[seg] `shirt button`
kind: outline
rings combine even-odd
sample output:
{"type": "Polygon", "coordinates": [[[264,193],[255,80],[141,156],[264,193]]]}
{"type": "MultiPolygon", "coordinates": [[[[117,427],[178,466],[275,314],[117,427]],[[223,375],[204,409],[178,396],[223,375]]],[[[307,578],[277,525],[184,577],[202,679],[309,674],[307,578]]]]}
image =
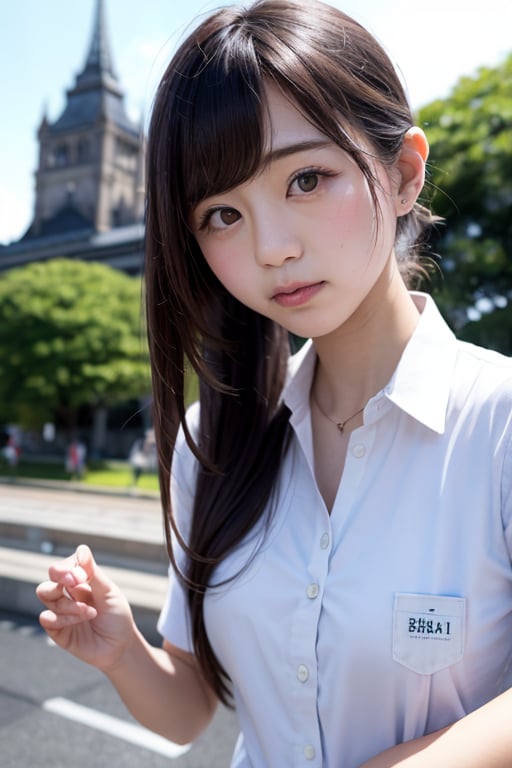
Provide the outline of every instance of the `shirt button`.
{"type": "Polygon", "coordinates": [[[303,751],[304,757],[308,760],[313,760],[315,757],[315,750],[313,745],[309,744],[304,747],[303,751]]]}
{"type": "Polygon", "coordinates": [[[297,671],[297,679],[302,683],[304,683],[308,680],[309,676],[309,671],[307,667],[308,666],[302,665],[302,664],[298,666],[297,671]]]}
{"type": "Polygon", "coordinates": [[[366,447],[362,444],[356,444],[352,449],[352,453],[355,458],[362,458],[366,453],[366,447]]]}
{"type": "Polygon", "coordinates": [[[329,534],[327,533],[323,533],[320,539],[320,545],[321,549],[326,549],[329,547],[330,539],[329,534]]]}
{"type": "Polygon", "coordinates": [[[314,599],[318,596],[319,592],[319,585],[316,583],[313,583],[309,584],[306,590],[307,597],[310,599],[314,599]]]}

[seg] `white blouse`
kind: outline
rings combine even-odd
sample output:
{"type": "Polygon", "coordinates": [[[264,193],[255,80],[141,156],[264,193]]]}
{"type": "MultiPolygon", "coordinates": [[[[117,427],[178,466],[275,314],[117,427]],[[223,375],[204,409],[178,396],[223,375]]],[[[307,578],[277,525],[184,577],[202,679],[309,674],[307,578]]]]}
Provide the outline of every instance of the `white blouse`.
{"type": "MultiPolygon", "coordinates": [[[[238,768],[357,768],[365,760],[392,745],[430,732],[458,719],[512,685],[512,453],[511,448],[512,360],[456,340],[430,297],[413,294],[423,314],[389,384],[367,403],[363,425],[351,433],[344,471],[330,516],[314,479],[309,394],[316,354],[310,342],[293,359],[283,398],[290,409],[293,438],[281,470],[272,527],[264,538],[257,529],[216,571],[216,582],[239,571],[252,556],[251,565],[226,587],[209,589],[205,599],[205,622],[212,647],[231,678],[242,733],[231,766],[238,768]]],[[[172,498],[180,532],[187,537],[196,462],[180,433],[172,467],[172,498]]],[[[191,651],[186,602],[182,589],[171,571],[168,599],[159,620],[159,632],[172,643],[191,651]]],[[[188,412],[192,430],[197,431],[198,407],[188,412]]]]}

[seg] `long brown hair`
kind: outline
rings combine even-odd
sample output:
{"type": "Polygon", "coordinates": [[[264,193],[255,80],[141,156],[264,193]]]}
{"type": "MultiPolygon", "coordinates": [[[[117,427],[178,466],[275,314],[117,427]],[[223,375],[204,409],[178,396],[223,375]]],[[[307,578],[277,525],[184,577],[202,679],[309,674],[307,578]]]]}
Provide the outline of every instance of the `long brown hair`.
{"type": "MultiPolygon", "coordinates": [[[[246,9],[227,7],[206,18],[184,41],[167,68],[156,95],[149,132],[147,178],[146,284],[147,316],[153,383],[154,415],[164,516],[171,561],[175,564],[171,543],[171,530],[178,536],[169,497],[170,468],[177,429],[181,423],[189,446],[199,461],[190,538],[184,543],[190,565],[183,577],[188,593],[195,651],[208,681],[224,702],[228,696],[228,681],[209,644],[203,620],[203,597],[218,565],[266,513],[289,433],[288,412],[279,402],[289,350],[286,333],[269,320],[246,308],[226,292],[207,266],[188,226],[191,209],[201,200],[234,187],[251,178],[260,168],[265,142],[265,83],[273,83],[292,100],[305,117],[354,158],[369,184],[377,207],[376,184],[366,150],[359,147],[353,136],[365,137],[382,163],[390,167],[396,162],[406,133],[413,121],[403,87],[385,52],[365,29],[341,12],[323,3],[280,0],[259,0],[246,9]],[[185,423],[184,386],[186,365],[197,373],[200,383],[200,426],[196,443],[185,423]]],[[[413,258],[411,247],[429,221],[429,213],[419,206],[397,221],[397,257],[406,272],[413,258]]]]}

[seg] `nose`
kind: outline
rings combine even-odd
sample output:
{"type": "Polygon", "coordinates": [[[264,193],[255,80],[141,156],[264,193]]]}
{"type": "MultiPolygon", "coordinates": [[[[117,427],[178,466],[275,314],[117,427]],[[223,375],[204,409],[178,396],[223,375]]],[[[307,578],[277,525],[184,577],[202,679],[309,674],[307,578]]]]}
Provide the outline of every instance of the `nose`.
{"type": "Polygon", "coordinates": [[[282,265],[285,261],[298,259],[302,255],[303,249],[301,238],[298,230],[294,222],[294,217],[290,216],[278,206],[266,205],[254,219],[254,259],[261,267],[276,267],[282,265]]]}

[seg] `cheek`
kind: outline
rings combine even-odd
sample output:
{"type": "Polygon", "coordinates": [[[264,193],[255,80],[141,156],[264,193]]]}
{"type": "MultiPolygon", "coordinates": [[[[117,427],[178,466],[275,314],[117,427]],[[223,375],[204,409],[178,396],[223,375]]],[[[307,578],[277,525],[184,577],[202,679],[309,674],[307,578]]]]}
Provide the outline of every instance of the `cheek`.
{"type": "Polygon", "coordinates": [[[320,230],[323,234],[324,242],[330,239],[341,246],[347,259],[350,255],[360,257],[365,253],[371,251],[375,240],[375,228],[376,222],[373,204],[369,193],[353,186],[344,195],[342,201],[337,201],[331,206],[320,230]]]}
{"type": "Polygon", "coordinates": [[[224,283],[223,275],[226,270],[227,266],[219,250],[203,243],[198,238],[198,244],[203,255],[203,257],[210,269],[219,280],[220,282],[224,283]]]}
{"type": "Polygon", "coordinates": [[[246,281],[245,277],[247,273],[246,267],[241,262],[240,253],[234,249],[232,253],[228,246],[221,249],[213,248],[203,248],[202,251],[206,262],[219,281],[226,289],[226,290],[237,298],[241,299],[244,294],[244,288],[246,281]]]}

